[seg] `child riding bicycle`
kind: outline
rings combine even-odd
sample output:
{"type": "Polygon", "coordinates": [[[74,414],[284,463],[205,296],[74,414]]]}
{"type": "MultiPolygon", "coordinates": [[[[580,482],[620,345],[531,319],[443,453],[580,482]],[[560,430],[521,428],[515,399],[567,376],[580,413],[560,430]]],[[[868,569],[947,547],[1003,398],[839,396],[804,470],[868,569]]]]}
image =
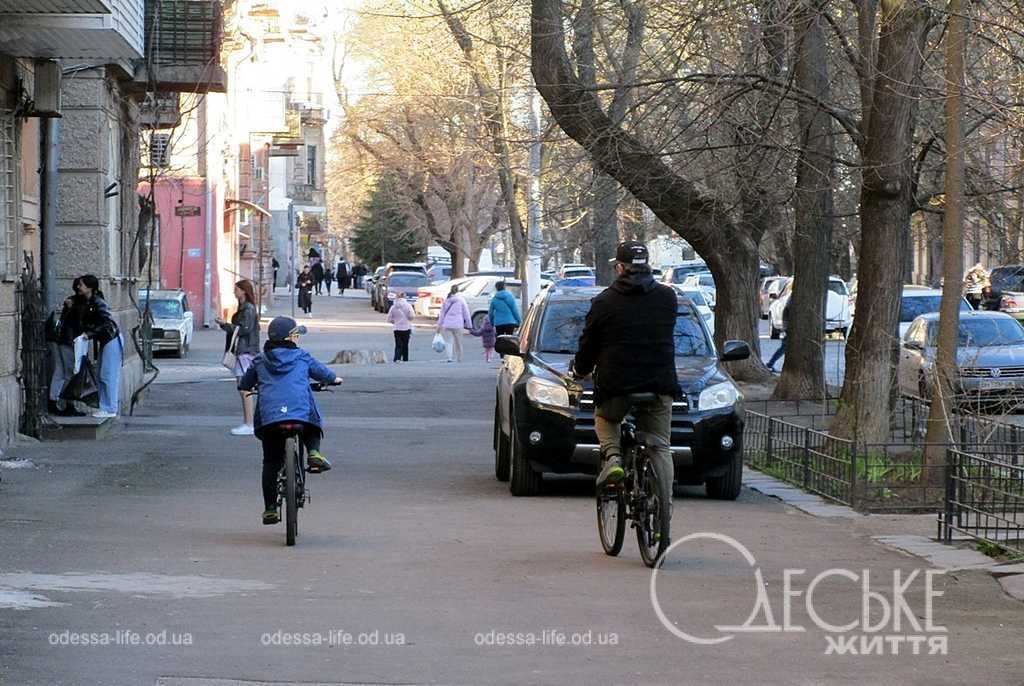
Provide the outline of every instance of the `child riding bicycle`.
{"type": "Polygon", "coordinates": [[[286,435],[273,431],[274,425],[299,423],[305,426],[300,437],[307,450],[307,465],[309,473],[320,473],[330,469],[331,465],[320,452],[322,429],[321,416],[309,384],[311,379],[324,384],[339,384],[343,381],[334,372],[298,346],[298,337],[307,330],[288,317],[276,317],[269,325],[267,339],[262,354],[258,356],[240,380],[238,386],[241,391],[252,391],[257,388],[259,393],[255,413],[254,434],[262,442],[263,454],[262,486],[265,508],[262,522],[268,525],[280,522],[280,515],[277,510],[277,475],[283,464],[286,435]]]}

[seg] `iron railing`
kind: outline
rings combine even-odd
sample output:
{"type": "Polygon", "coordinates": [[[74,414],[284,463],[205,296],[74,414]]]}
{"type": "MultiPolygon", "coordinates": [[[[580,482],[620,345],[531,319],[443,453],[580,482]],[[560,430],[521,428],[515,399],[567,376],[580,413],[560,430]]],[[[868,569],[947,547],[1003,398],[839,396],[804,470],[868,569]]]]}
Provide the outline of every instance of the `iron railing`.
{"type": "Polygon", "coordinates": [[[989,544],[998,549],[1024,558],[1024,467],[959,450],[950,449],[947,454],[948,469],[945,483],[944,506],[939,515],[939,538],[948,544],[953,542],[954,537],[964,537],[989,544]]]}

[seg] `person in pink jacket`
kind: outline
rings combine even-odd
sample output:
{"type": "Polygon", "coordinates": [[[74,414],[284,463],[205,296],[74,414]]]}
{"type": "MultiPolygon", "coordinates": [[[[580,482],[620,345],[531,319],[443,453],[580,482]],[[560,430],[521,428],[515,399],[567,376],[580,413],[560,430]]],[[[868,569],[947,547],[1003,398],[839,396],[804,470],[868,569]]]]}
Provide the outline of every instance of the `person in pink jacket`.
{"type": "Polygon", "coordinates": [[[453,285],[439,313],[437,330],[441,333],[445,340],[447,353],[447,362],[462,362],[463,358],[462,342],[463,330],[472,329],[471,315],[466,300],[461,296],[457,285],[453,285]]]}
{"type": "Polygon", "coordinates": [[[387,321],[393,325],[393,332],[395,341],[394,356],[394,362],[409,362],[409,344],[412,328],[412,321],[414,314],[412,306],[407,302],[405,292],[398,291],[394,303],[387,313],[387,321]]]}

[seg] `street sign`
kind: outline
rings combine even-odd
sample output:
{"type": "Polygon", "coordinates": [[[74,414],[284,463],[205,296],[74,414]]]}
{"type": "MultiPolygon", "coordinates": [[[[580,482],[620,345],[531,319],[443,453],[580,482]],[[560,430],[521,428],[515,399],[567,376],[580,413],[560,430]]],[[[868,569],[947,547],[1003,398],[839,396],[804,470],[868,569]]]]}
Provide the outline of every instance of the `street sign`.
{"type": "Polygon", "coordinates": [[[201,208],[199,206],[191,205],[180,205],[175,208],[175,215],[179,217],[193,217],[200,216],[201,212],[201,208]]]}

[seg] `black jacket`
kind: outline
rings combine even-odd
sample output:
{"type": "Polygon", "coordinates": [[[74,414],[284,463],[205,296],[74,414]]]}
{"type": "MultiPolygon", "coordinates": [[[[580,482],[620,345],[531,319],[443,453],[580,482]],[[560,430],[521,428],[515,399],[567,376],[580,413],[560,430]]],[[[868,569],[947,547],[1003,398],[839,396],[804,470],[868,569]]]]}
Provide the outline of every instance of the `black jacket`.
{"type": "Polygon", "coordinates": [[[87,302],[82,296],[75,294],[66,299],[58,316],[56,312],[51,313],[47,326],[48,341],[69,346],[73,345],[74,339],[83,332],[83,320],[87,302]]]}
{"type": "Polygon", "coordinates": [[[81,322],[83,332],[102,346],[111,341],[119,335],[119,329],[108,305],[100,295],[93,295],[85,304],[81,322]]]}
{"type": "Polygon", "coordinates": [[[231,318],[231,322],[220,325],[226,334],[225,351],[230,345],[230,341],[233,336],[235,327],[239,330],[236,348],[234,352],[238,354],[249,354],[255,356],[260,353],[260,325],[255,306],[247,300],[235,313],[231,318]]]}
{"type": "Polygon", "coordinates": [[[678,305],[676,292],[670,287],[657,283],[650,274],[622,275],[609,287],[593,299],[574,362],[575,373],[583,376],[595,370],[596,400],[598,404],[612,398],[632,393],[649,392],[678,397],[679,387],[676,373],[674,332],[678,305]]]}

